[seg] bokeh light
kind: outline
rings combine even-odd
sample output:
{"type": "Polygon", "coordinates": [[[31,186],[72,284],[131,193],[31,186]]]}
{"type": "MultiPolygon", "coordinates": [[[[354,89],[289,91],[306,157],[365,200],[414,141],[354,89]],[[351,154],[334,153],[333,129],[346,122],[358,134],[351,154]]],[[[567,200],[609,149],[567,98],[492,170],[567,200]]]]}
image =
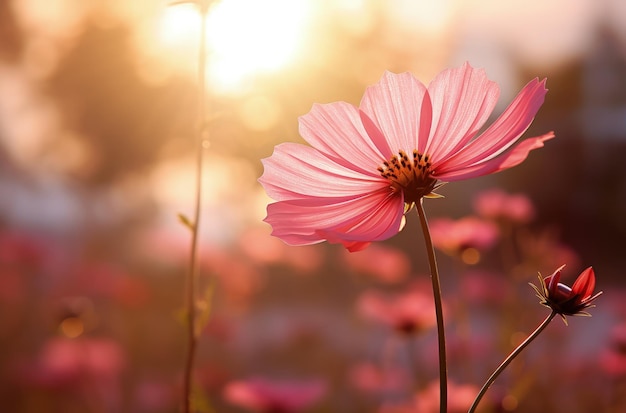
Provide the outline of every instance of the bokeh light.
{"type": "MultiPolygon", "coordinates": [[[[266,1],[246,0],[222,0],[210,7],[207,19],[208,65],[207,71],[210,87],[216,92],[226,92],[236,90],[249,78],[282,68],[297,58],[298,53],[303,51],[303,41],[311,10],[311,0],[270,0],[266,1]]],[[[173,59],[180,58],[180,49],[196,48],[200,24],[200,17],[197,8],[190,4],[173,5],[162,14],[157,30],[159,38],[167,48],[173,49],[173,59]]]]}
{"type": "Polygon", "coordinates": [[[307,18],[310,12],[309,0],[269,0],[260,2],[255,0],[227,0],[218,3],[210,13],[207,23],[210,54],[211,76],[215,86],[227,87],[235,85],[247,76],[278,69],[294,59],[297,52],[302,49],[303,32],[307,26],[307,18]]]}

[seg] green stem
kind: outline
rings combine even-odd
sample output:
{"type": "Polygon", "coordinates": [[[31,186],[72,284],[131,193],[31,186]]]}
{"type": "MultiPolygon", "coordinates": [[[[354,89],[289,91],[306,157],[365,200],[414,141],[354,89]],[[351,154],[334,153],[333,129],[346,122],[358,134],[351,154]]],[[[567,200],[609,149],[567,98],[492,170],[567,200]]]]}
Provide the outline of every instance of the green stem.
{"type": "Polygon", "coordinates": [[[557,314],[555,311],[552,311],[540,325],[516,348],[513,351],[498,367],[492,374],[484,384],[469,410],[468,413],[473,413],[484,395],[491,385],[505,368],[509,365],[514,358],[521,353],[521,351],[539,335],[557,314]]]}
{"type": "Polygon", "coordinates": [[[198,333],[196,329],[196,291],[197,267],[200,215],[202,200],[202,182],[204,157],[207,127],[206,122],[205,82],[206,54],[206,38],[205,40],[207,9],[208,1],[200,0],[196,3],[199,7],[201,15],[201,24],[198,63],[198,132],[196,153],[196,178],[194,212],[192,224],[192,235],[189,265],[187,280],[186,295],[187,352],[184,371],[183,384],[183,413],[192,413],[192,376],[198,338],[198,333]]]}
{"type": "Polygon", "coordinates": [[[435,252],[423,205],[421,198],[420,201],[415,203],[419,217],[427,251],[430,269],[436,315],[438,342],[439,364],[440,394],[440,413],[447,413],[447,366],[445,337],[442,300],[439,276],[435,252]]]}

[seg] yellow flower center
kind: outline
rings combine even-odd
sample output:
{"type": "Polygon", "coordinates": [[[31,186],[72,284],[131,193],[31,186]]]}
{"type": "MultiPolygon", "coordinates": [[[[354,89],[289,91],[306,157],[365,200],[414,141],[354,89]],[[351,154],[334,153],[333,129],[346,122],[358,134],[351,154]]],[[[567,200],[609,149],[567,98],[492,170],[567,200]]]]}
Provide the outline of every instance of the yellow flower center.
{"type": "Polygon", "coordinates": [[[381,166],[377,168],[381,175],[389,181],[392,193],[403,194],[405,203],[409,205],[418,201],[423,197],[429,195],[436,186],[437,179],[431,176],[431,164],[429,155],[420,153],[416,150],[413,150],[413,155],[411,160],[405,151],[400,150],[397,155],[392,156],[389,160],[384,162],[381,166]]]}

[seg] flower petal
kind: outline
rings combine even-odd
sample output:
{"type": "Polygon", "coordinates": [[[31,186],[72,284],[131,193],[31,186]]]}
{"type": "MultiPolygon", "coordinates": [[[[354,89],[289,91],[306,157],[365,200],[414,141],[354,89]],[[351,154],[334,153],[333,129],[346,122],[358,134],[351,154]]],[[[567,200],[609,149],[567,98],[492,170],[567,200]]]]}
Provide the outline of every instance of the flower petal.
{"type": "Polygon", "coordinates": [[[595,288],[595,276],[594,271],[592,267],[587,267],[579,276],[574,283],[572,287],[572,292],[578,296],[582,300],[586,299],[592,295],[595,288]]]}
{"type": "Polygon", "coordinates": [[[403,216],[403,202],[401,197],[390,196],[388,187],[357,197],[329,198],[318,198],[283,201],[268,205],[266,221],[273,227],[272,235],[277,236],[290,245],[305,245],[328,240],[332,242],[340,242],[349,244],[355,241],[361,243],[386,239],[394,235],[400,230],[403,216]]]}
{"type": "Polygon", "coordinates": [[[518,165],[526,159],[530,151],[544,146],[544,142],[551,139],[555,136],[553,132],[536,137],[526,139],[518,144],[511,150],[497,157],[469,167],[460,167],[456,169],[451,169],[446,172],[436,174],[437,178],[443,181],[452,182],[482,176],[499,172],[518,165]]]}
{"type": "Polygon", "coordinates": [[[315,149],[304,145],[293,143],[284,143],[276,146],[272,156],[262,160],[264,167],[264,174],[258,179],[270,197],[278,201],[316,197],[334,197],[357,196],[374,191],[382,187],[388,187],[388,182],[380,176],[371,177],[338,164],[315,149]]]}
{"type": "Polygon", "coordinates": [[[329,104],[315,104],[309,113],[299,118],[300,134],[309,144],[336,162],[347,167],[372,176],[378,176],[377,167],[390,156],[386,154],[390,151],[388,144],[382,135],[368,135],[361,121],[358,108],[345,102],[337,102],[329,104]]]}
{"type": "Polygon", "coordinates": [[[487,120],[494,108],[499,96],[499,88],[496,83],[488,79],[483,69],[476,69],[465,63],[462,67],[446,70],[437,75],[429,85],[428,90],[433,105],[433,127],[429,141],[425,151],[435,160],[444,159],[465,145],[477,132],[487,120]]]}
{"type": "Polygon", "coordinates": [[[432,117],[432,108],[426,87],[410,73],[395,74],[390,72],[386,72],[377,84],[367,88],[360,105],[360,109],[367,115],[389,143],[390,153],[383,153],[387,159],[401,149],[410,152],[414,149],[420,150],[425,147],[430,129],[432,117]]]}
{"type": "Polygon", "coordinates": [[[475,165],[480,162],[486,161],[496,157],[516,142],[531,124],[538,110],[543,103],[546,92],[545,85],[545,79],[541,82],[536,78],[527,84],[497,120],[478,137],[456,153],[445,159],[437,159],[437,163],[433,162],[433,167],[438,173],[443,174],[449,171],[475,165]]]}

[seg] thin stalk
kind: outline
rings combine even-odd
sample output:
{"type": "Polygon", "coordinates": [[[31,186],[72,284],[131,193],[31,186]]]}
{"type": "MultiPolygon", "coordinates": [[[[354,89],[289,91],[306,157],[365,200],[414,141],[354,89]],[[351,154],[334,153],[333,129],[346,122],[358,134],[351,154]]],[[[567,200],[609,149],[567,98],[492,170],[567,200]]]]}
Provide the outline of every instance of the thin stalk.
{"type": "Polygon", "coordinates": [[[424,238],[429,262],[435,307],[438,339],[439,367],[440,391],[440,413],[447,413],[447,363],[442,299],[439,276],[435,252],[428,224],[423,206],[422,199],[420,201],[415,203],[419,217],[424,238]]]}
{"type": "Polygon", "coordinates": [[[513,351],[498,367],[492,374],[484,384],[469,410],[468,413],[473,413],[484,395],[491,385],[505,368],[509,365],[514,358],[521,353],[521,351],[539,335],[557,314],[555,311],[552,311],[536,329],[516,348],[513,351]]]}
{"type": "Polygon", "coordinates": [[[194,211],[191,223],[192,237],[186,291],[186,300],[187,348],[183,382],[183,413],[192,413],[192,376],[198,338],[196,327],[197,314],[196,307],[196,294],[197,264],[200,218],[200,213],[202,202],[202,183],[204,156],[205,137],[207,130],[206,120],[205,81],[206,55],[206,41],[205,37],[207,12],[206,1],[200,0],[198,4],[201,15],[201,24],[198,63],[198,89],[197,93],[198,109],[198,124],[196,156],[196,178],[194,211]]]}

